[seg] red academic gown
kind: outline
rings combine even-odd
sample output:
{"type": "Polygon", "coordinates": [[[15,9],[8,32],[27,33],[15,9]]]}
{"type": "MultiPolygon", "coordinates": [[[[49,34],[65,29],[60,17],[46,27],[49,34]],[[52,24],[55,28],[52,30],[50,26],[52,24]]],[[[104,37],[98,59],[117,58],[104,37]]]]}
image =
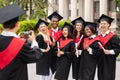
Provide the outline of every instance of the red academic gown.
{"type": "Polygon", "coordinates": [[[72,39],[68,39],[66,40],[60,39],[60,50],[64,52],[64,56],[63,54],[62,56],[57,58],[57,67],[55,75],[55,79],[60,80],[68,80],[69,73],[72,60],[73,56],[75,56],[74,51],[74,46],[75,48],[74,41],[72,39]]]}
{"type": "MultiPolygon", "coordinates": [[[[56,56],[57,52],[56,54],[57,46],[56,44],[54,47],[53,46],[51,52],[52,50],[51,54],[52,52],[52,56],[51,65],[52,73],[54,73],[56,69],[56,65],[57,55],[56,56]]],[[[57,44],[57,42],[60,38],[62,34],[62,30],[59,28],[57,32],[54,32],[51,28],[49,31],[50,35],[52,38],[52,40],[56,42],[57,44]],[[53,36],[53,34],[54,34],[54,35],[53,36]]]]}
{"type": "Polygon", "coordinates": [[[103,52],[102,51],[101,64],[97,67],[99,67],[98,76],[98,80],[115,80],[115,76],[116,64],[116,57],[119,55],[120,51],[120,40],[118,36],[111,32],[108,33],[110,34],[108,34],[104,37],[103,38],[101,34],[98,36],[100,40],[101,41],[104,48],[110,50],[114,50],[115,54],[111,55],[112,54],[107,55],[103,52]]]}
{"type": "Polygon", "coordinates": [[[13,37],[9,37],[0,35],[0,80],[28,80],[27,67],[27,63],[31,63],[36,61],[37,58],[38,60],[41,56],[42,55],[40,50],[34,47],[34,49],[31,49],[30,47],[30,43],[28,41],[22,40],[18,38],[13,37]]]}
{"type": "Polygon", "coordinates": [[[101,53],[100,45],[97,43],[100,42],[97,38],[84,38],[83,47],[83,51],[81,55],[80,66],[79,71],[79,75],[78,76],[80,80],[94,80],[94,79],[96,68],[97,63],[98,65],[99,57],[101,53]],[[92,49],[92,54],[89,54],[89,53],[86,48],[86,44],[87,45],[92,49]]]}
{"type": "MultiPolygon", "coordinates": [[[[50,49],[47,53],[45,52],[44,52],[42,57],[38,60],[37,59],[36,67],[36,71],[38,75],[49,75],[49,69],[51,68],[50,63],[51,65],[51,60],[52,54],[51,56],[51,51],[50,49]]],[[[44,39],[42,35],[38,35],[36,38],[37,43],[38,41],[39,48],[46,49],[49,43],[46,41],[44,41],[44,39]]]]}
{"type": "MultiPolygon", "coordinates": [[[[78,79],[79,68],[80,66],[79,67],[80,63],[81,56],[80,54],[78,58],[76,55],[73,59],[72,64],[72,73],[73,79],[78,79]]],[[[83,42],[84,38],[83,37],[80,41],[81,36],[77,37],[74,39],[74,42],[78,44],[78,46],[74,48],[76,49],[77,47],[78,50],[82,50],[83,46],[83,42]]]]}

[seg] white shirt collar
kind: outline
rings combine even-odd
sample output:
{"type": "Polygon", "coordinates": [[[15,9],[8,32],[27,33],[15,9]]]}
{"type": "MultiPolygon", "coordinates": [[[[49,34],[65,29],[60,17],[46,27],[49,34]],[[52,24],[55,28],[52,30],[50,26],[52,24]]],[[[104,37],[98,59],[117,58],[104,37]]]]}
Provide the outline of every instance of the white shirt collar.
{"type": "Polygon", "coordinates": [[[53,31],[56,32],[57,32],[59,28],[57,27],[56,29],[52,28],[53,31]]]}
{"type": "Polygon", "coordinates": [[[89,37],[90,38],[95,38],[97,36],[95,34],[89,37]]]}
{"type": "Polygon", "coordinates": [[[1,35],[6,36],[10,36],[19,37],[15,34],[17,33],[7,31],[3,31],[1,34],[1,35]]]}
{"type": "Polygon", "coordinates": [[[103,38],[104,37],[105,37],[108,33],[109,35],[110,30],[106,31],[105,33],[101,33],[103,38]]]}

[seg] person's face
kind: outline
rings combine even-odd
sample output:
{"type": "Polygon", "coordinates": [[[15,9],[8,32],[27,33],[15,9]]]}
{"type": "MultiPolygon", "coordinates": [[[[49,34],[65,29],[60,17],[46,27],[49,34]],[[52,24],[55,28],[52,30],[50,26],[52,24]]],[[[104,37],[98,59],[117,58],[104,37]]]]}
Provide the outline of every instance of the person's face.
{"type": "Polygon", "coordinates": [[[57,18],[52,18],[51,23],[51,24],[54,29],[58,27],[58,24],[59,22],[57,18]]]}
{"type": "Polygon", "coordinates": [[[41,24],[39,27],[39,31],[43,33],[47,33],[47,26],[45,24],[41,24]]]}
{"type": "Polygon", "coordinates": [[[102,32],[107,32],[105,31],[109,30],[109,26],[111,26],[107,23],[109,22],[103,21],[100,22],[100,27],[99,27],[102,32]]]}
{"type": "Polygon", "coordinates": [[[85,27],[85,31],[84,31],[86,36],[88,36],[88,37],[93,35],[93,34],[89,27],[85,27]]]}
{"type": "Polygon", "coordinates": [[[62,33],[65,38],[69,37],[68,36],[68,28],[64,27],[66,28],[63,28],[62,33]]]}
{"type": "Polygon", "coordinates": [[[76,23],[75,27],[78,33],[79,32],[80,32],[82,28],[82,23],[76,23]]]}

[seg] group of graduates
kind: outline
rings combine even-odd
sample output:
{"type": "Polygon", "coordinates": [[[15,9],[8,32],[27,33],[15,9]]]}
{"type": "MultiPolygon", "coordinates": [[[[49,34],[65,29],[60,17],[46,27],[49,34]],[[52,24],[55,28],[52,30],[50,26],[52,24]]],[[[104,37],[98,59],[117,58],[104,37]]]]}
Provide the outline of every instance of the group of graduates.
{"type": "Polygon", "coordinates": [[[13,4],[11,5],[0,9],[0,23],[3,24],[4,29],[0,36],[0,80],[28,80],[27,73],[27,64],[36,62],[36,74],[40,76],[40,80],[52,80],[54,74],[54,80],[68,80],[69,73],[71,65],[72,63],[72,75],[73,79],[78,80],[94,80],[95,73],[97,67],[98,80],[115,80],[116,61],[116,57],[119,55],[120,51],[120,40],[117,35],[113,32],[110,31],[109,28],[111,24],[114,19],[106,15],[102,14],[98,20],[100,33],[98,33],[98,27],[97,23],[85,21],[82,17],[77,18],[70,22],[74,25],[73,26],[66,22],[64,24],[62,28],[58,28],[58,22],[64,18],[56,12],[53,12],[50,16],[49,14],[48,18],[51,22],[51,26],[49,30],[48,27],[49,23],[41,19],[39,19],[39,20],[35,26],[35,30],[39,30],[37,36],[34,35],[34,31],[30,31],[31,33],[32,34],[28,35],[28,39],[20,38],[20,37],[16,35],[16,33],[19,28],[19,16],[23,14],[24,14],[24,10],[20,8],[17,4],[13,4]]]}

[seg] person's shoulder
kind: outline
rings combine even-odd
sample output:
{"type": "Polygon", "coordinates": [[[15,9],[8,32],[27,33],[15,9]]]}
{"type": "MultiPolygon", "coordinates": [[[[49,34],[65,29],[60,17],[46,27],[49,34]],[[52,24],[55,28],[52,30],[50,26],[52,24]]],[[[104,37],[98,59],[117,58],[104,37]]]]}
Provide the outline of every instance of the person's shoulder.
{"type": "Polygon", "coordinates": [[[39,34],[35,37],[38,38],[42,38],[44,37],[40,34],[39,34]]]}

